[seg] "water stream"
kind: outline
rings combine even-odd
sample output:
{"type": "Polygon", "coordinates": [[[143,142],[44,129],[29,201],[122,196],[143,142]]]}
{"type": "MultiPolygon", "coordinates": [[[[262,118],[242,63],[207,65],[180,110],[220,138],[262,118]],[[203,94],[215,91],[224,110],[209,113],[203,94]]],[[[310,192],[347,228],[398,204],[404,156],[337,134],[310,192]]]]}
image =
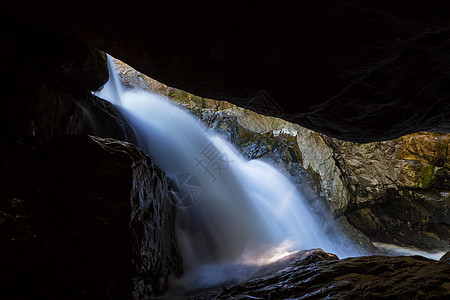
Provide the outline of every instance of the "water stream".
{"type": "Polygon", "coordinates": [[[118,106],[134,129],[138,140],[138,145],[173,181],[174,205],[178,206],[176,223],[178,242],[183,253],[185,276],[180,282],[186,286],[205,287],[235,278],[247,276],[248,271],[237,272],[232,265],[259,265],[271,262],[295,250],[317,248],[336,254],[341,258],[361,255],[360,251],[343,235],[339,239],[340,243],[331,242],[330,238],[322,231],[322,225],[313,215],[302,197],[291,182],[271,165],[258,160],[246,160],[225,140],[219,136],[208,133],[206,128],[190,113],[161,96],[148,92],[124,91],[109,56],[110,80],[97,95],[118,106]]]}

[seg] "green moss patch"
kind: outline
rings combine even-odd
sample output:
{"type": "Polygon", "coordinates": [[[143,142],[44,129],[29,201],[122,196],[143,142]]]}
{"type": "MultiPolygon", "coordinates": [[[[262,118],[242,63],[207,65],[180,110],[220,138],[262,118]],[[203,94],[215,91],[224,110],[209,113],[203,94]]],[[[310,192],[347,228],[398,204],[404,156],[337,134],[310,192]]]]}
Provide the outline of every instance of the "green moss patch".
{"type": "Polygon", "coordinates": [[[434,167],[430,165],[428,165],[421,168],[420,172],[422,176],[421,187],[424,189],[430,188],[432,180],[433,177],[434,167]]]}

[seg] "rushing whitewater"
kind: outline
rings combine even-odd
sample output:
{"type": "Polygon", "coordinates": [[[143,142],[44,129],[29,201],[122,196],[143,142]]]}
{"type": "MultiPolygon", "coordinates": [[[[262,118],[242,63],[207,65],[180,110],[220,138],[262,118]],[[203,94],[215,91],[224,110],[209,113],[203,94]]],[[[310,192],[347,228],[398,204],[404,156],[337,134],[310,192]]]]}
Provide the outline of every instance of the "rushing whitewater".
{"type": "Polygon", "coordinates": [[[182,250],[187,277],[194,276],[197,283],[206,287],[209,283],[200,283],[202,278],[213,277],[213,283],[228,280],[217,275],[224,268],[229,271],[230,264],[266,264],[292,251],[302,249],[319,248],[342,257],[355,256],[360,254],[351,242],[342,237],[339,247],[332,243],[313,216],[293,184],[273,167],[259,160],[246,160],[225,140],[218,136],[207,133],[206,129],[193,115],[162,97],[148,92],[123,91],[117,74],[114,70],[112,61],[109,56],[110,80],[98,95],[119,107],[134,129],[138,140],[138,146],[152,158],[154,162],[172,178],[175,188],[173,194],[177,208],[177,232],[178,242],[182,250]],[[217,273],[210,277],[212,269],[217,273]]]}

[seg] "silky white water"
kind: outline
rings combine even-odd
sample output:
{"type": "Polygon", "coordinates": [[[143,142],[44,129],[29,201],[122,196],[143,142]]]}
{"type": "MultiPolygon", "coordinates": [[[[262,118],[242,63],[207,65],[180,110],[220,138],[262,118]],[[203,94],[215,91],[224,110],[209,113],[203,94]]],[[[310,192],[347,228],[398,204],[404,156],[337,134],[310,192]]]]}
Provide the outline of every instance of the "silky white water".
{"type": "Polygon", "coordinates": [[[333,244],[322,230],[322,225],[313,216],[302,197],[291,182],[272,166],[259,160],[246,160],[225,140],[218,136],[208,133],[206,128],[192,115],[179,106],[173,104],[166,98],[148,92],[123,91],[112,63],[109,57],[110,80],[97,95],[118,106],[135,130],[139,146],[174,181],[174,204],[178,207],[176,226],[178,241],[183,255],[186,278],[186,284],[204,287],[228,280],[230,276],[238,277],[232,267],[234,263],[257,265],[269,263],[295,250],[317,248],[336,254],[340,257],[356,256],[361,254],[344,236],[340,237],[340,245],[333,244]]]}
{"type": "Polygon", "coordinates": [[[418,255],[432,259],[437,260],[438,260],[447,252],[443,251],[424,251],[419,249],[406,247],[401,247],[396,245],[384,243],[374,242],[374,246],[376,247],[386,255],[395,256],[411,256],[418,255]]]}

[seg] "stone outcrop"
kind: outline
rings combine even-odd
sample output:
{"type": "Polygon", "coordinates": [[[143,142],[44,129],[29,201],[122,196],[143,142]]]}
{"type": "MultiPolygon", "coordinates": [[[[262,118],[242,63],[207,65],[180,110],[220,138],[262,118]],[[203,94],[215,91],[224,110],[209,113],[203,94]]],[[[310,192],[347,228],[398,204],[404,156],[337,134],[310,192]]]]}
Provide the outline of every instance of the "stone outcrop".
{"type": "Polygon", "coordinates": [[[0,248],[2,296],[16,298],[97,298],[136,299],[165,292],[169,275],[180,275],[181,263],[174,237],[174,208],[170,203],[169,185],[164,173],[133,145],[115,140],[81,136],[67,136],[58,139],[50,148],[20,144],[2,144],[0,158],[2,187],[0,201],[0,248]]]}
{"type": "MultiPolygon", "coordinates": [[[[449,165],[450,155],[449,147],[450,135],[424,132],[405,136],[395,140],[365,144],[359,144],[337,140],[277,118],[264,116],[222,101],[217,101],[196,96],[164,85],[136,71],[120,61],[116,60],[117,69],[125,85],[130,88],[152,91],[168,97],[194,113],[208,126],[223,135],[239,149],[241,153],[249,158],[259,158],[269,160],[285,172],[297,186],[315,211],[321,211],[325,208],[336,218],[342,228],[347,232],[360,244],[369,244],[364,234],[374,241],[410,246],[428,250],[439,249],[447,250],[450,246],[450,222],[448,215],[450,189],[449,185],[450,175],[449,165]]],[[[329,223],[330,231],[335,223],[329,223]]]]}
{"type": "MultiPolygon", "coordinates": [[[[275,271],[268,274],[257,276],[253,279],[243,283],[227,286],[195,296],[186,297],[186,299],[325,299],[446,299],[450,294],[450,265],[443,262],[439,262],[427,259],[420,256],[404,257],[368,256],[340,260],[316,248],[316,250],[302,251],[292,255],[274,267],[275,271]]],[[[270,265],[267,269],[273,271],[270,265]]]]}
{"type": "Polygon", "coordinates": [[[367,144],[355,144],[334,140],[328,140],[333,151],[337,164],[342,171],[348,187],[352,196],[347,209],[346,214],[350,222],[375,240],[413,246],[425,249],[448,249],[450,245],[450,221],[449,217],[450,197],[450,167],[449,134],[425,133],[416,133],[391,141],[367,144]]]}
{"type": "MultiPolygon", "coordinates": [[[[52,0],[36,5],[26,0],[9,0],[2,4],[3,10],[38,25],[73,37],[125,61],[145,74],[169,85],[205,97],[227,101],[263,114],[275,116],[337,138],[359,142],[368,142],[392,139],[418,131],[450,131],[449,89],[449,6],[445,0],[419,1],[395,1],[351,0],[344,3],[331,0],[274,2],[264,1],[256,5],[237,1],[192,3],[176,1],[149,2],[140,0],[131,0],[125,5],[104,0],[67,2],[52,0]]],[[[13,35],[17,34],[16,27],[7,21],[2,28],[13,35]]],[[[38,41],[47,45],[53,41],[38,41]]]]}
{"type": "Polygon", "coordinates": [[[235,107],[213,113],[204,110],[199,116],[211,127],[222,133],[227,132],[229,138],[243,153],[247,153],[249,158],[263,158],[271,160],[285,169],[315,209],[320,210],[322,202],[334,216],[341,218],[344,225],[348,222],[374,241],[390,243],[430,250],[450,248],[450,222],[448,211],[450,204],[450,191],[448,183],[450,179],[448,162],[450,157],[449,146],[450,134],[420,133],[410,135],[391,141],[366,144],[358,144],[336,140],[282,120],[263,116],[235,107]],[[308,190],[308,185],[313,187],[313,191],[308,190]]]}
{"type": "Polygon", "coordinates": [[[269,159],[286,171],[293,181],[300,185],[300,189],[315,209],[320,209],[322,202],[334,216],[342,218],[341,222],[348,222],[375,241],[390,243],[430,250],[437,249],[450,249],[450,223],[448,211],[450,204],[450,190],[448,184],[450,177],[448,162],[450,156],[448,148],[450,138],[449,134],[427,133],[418,133],[390,141],[367,144],[358,144],[332,139],[299,126],[268,117],[257,116],[240,108],[231,108],[219,112],[213,117],[204,112],[201,116],[213,128],[220,132],[234,133],[238,138],[230,138],[244,154],[249,153],[248,158],[258,158],[269,159]],[[214,123],[209,122],[210,118],[216,118],[214,123]],[[311,192],[308,185],[314,187],[311,192]],[[302,181],[306,181],[302,188],[302,181]]]}

